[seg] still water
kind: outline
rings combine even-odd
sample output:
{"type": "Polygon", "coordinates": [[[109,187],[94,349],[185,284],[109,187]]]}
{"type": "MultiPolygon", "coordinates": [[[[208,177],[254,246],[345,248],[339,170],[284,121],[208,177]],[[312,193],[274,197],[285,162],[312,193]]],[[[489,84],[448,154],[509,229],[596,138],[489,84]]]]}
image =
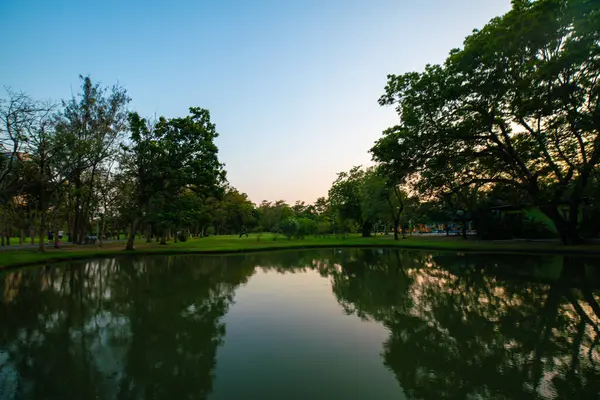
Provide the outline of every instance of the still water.
{"type": "Polygon", "coordinates": [[[32,268],[0,275],[0,399],[7,399],[508,399],[594,399],[600,396],[600,259],[574,257],[508,256],[363,249],[332,249],[315,251],[291,251],[229,256],[162,256],[103,259],[32,268]]]}

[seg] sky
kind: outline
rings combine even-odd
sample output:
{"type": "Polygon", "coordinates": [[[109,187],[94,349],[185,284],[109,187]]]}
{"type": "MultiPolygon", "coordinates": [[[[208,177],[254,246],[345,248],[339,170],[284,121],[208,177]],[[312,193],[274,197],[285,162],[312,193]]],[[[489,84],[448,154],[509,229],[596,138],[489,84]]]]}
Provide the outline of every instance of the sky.
{"type": "Polygon", "coordinates": [[[392,107],[379,107],[377,100],[383,93],[387,75],[422,70],[425,65],[443,62],[450,50],[461,46],[463,39],[475,29],[510,9],[510,0],[180,0],[103,0],[74,1],[60,0],[0,0],[0,37],[4,37],[0,60],[0,85],[24,92],[39,100],[57,100],[69,98],[79,90],[79,75],[88,75],[106,85],[118,83],[126,88],[131,99],[130,108],[147,117],[162,115],[169,117],[185,116],[191,106],[207,107],[220,135],[217,141],[221,161],[225,163],[229,182],[257,203],[266,200],[305,201],[310,204],[326,193],[339,172],[349,170],[352,166],[373,164],[368,151],[386,128],[399,122],[392,107]]]}

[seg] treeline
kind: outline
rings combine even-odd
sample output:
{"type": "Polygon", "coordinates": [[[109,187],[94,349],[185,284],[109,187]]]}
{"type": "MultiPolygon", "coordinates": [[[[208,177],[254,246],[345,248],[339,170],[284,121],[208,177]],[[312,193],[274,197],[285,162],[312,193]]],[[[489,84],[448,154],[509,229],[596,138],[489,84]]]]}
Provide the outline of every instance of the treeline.
{"type": "Polygon", "coordinates": [[[553,235],[544,221],[528,219],[526,211],[537,211],[551,222],[564,244],[580,244],[584,237],[597,236],[600,228],[600,3],[594,0],[514,0],[512,10],[466,38],[462,49],[453,49],[443,64],[426,66],[423,71],[390,76],[380,105],[396,107],[400,123],[386,130],[370,151],[377,166],[369,168],[356,167],[338,175],[326,198],[319,198],[315,204],[275,202],[252,203],[246,195],[229,186],[213,140],[218,136],[207,109],[191,108],[187,117],[146,119],[127,109],[129,98],[120,86],[105,88],[83,77],[80,95],[56,105],[34,101],[26,95],[8,90],[0,108],[1,129],[0,186],[0,228],[2,243],[15,232],[21,237],[36,232],[43,251],[46,232],[66,230],[70,242],[82,243],[94,232],[100,239],[127,231],[131,250],[136,232],[158,241],[184,240],[189,236],[269,231],[292,237],[330,233],[361,232],[364,237],[380,231],[393,231],[396,237],[420,224],[456,224],[465,235],[470,223],[483,238],[542,237],[553,235]],[[500,207],[512,206],[520,215],[506,219],[500,207]]]}
{"type": "Polygon", "coordinates": [[[218,150],[213,140],[218,136],[208,110],[191,107],[186,117],[146,120],[127,108],[130,100],[124,88],[119,86],[105,87],[83,76],[79,95],[57,104],[35,100],[25,94],[8,89],[0,107],[1,130],[0,185],[0,229],[3,246],[15,232],[22,244],[26,236],[39,236],[39,248],[44,251],[48,232],[54,232],[54,240],[58,241],[58,232],[64,231],[68,241],[79,244],[87,242],[95,235],[100,242],[107,237],[117,237],[125,232],[129,235],[128,249],[132,249],[134,236],[137,231],[148,232],[164,241],[178,228],[204,227],[212,223],[225,193],[235,191],[227,185],[224,169],[218,158],[218,150]]]}
{"type": "MultiPolygon", "coordinates": [[[[126,248],[132,250],[136,235],[165,244],[170,240],[186,240],[190,235],[195,237],[253,232],[271,232],[299,238],[309,235],[356,232],[361,229],[365,218],[386,219],[379,193],[361,202],[359,214],[353,214],[353,199],[343,198],[345,188],[357,183],[344,183],[343,173],[332,189],[330,199],[319,198],[314,205],[300,202],[290,205],[283,201],[252,203],[247,196],[228,184],[224,167],[219,160],[215,139],[218,135],[208,110],[192,107],[187,116],[149,120],[128,109],[130,100],[124,88],[118,86],[106,87],[82,76],[80,92],[68,100],[56,103],[38,101],[25,94],[8,89],[0,104],[1,131],[0,182],[0,245],[32,243],[36,236],[40,250],[44,251],[48,244],[58,246],[58,241],[82,244],[127,237],[126,248]]],[[[359,194],[364,195],[370,190],[385,190],[372,169],[363,175],[371,177],[368,186],[362,185],[359,194]]],[[[395,207],[399,200],[390,195],[389,199],[395,207]]],[[[390,225],[383,221],[382,230],[390,225]]]]}
{"type": "Polygon", "coordinates": [[[224,166],[219,160],[215,139],[219,135],[207,109],[191,107],[187,116],[149,120],[128,109],[130,100],[124,88],[118,86],[106,87],[82,76],[80,92],[75,96],[58,104],[38,101],[22,93],[8,89],[0,105],[1,132],[0,185],[0,245],[32,243],[37,235],[40,250],[44,251],[48,244],[58,246],[60,241],[82,244],[127,238],[126,248],[132,250],[136,235],[164,244],[193,237],[254,232],[271,232],[297,238],[308,236],[362,232],[365,237],[376,231],[405,231],[412,220],[432,220],[417,214],[424,208],[415,197],[411,198],[397,186],[390,186],[375,168],[366,169],[356,168],[340,175],[331,188],[328,198],[321,197],[313,205],[298,201],[291,205],[283,201],[252,203],[247,196],[228,184],[224,166]]]}

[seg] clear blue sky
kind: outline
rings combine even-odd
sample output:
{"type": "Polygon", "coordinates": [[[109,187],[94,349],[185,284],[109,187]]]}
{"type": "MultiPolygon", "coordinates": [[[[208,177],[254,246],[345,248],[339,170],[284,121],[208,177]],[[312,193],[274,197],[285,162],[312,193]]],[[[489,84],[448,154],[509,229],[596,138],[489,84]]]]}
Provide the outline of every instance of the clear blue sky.
{"type": "Polygon", "coordinates": [[[264,0],[126,1],[0,0],[0,37],[4,37],[0,67],[0,84],[24,91],[37,98],[59,100],[78,90],[78,75],[83,74],[107,84],[121,83],[133,99],[131,107],[144,115],[184,116],[191,105],[208,108],[221,136],[218,140],[221,160],[226,163],[229,181],[257,203],[264,199],[313,202],[318,196],[324,196],[337,173],[357,165],[371,163],[368,150],[383,130],[397,121],[392,108],[380,108],[376,101],[383,92],[387,74],[421,70],[425,64],[442,62],[450,49],[461,45],[464,37],[493,17],[509,11],[511,0],[264,0]]]}

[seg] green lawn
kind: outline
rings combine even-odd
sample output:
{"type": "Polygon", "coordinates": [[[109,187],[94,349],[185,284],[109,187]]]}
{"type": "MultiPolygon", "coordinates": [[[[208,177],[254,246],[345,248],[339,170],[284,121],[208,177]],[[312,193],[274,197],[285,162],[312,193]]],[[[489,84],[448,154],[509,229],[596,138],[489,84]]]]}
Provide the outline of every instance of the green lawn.
{"type": "MultiPolygon", "coordinates": [[[[20,238],[18,237],[11,237],[10,240],[10,247],[16,246],[20,246],[20,238]]],[[[30,245],[31,243],[31,238],[27,237],[23,243],[23,245],[30,245]]],[[[34,240],[34,244],[38,245],[39,241],[39,237],[35,235],[34,240]]],[[[122,241],[125,235],[121,235],[122,241]]],[[[63,237],[63,243],[66,238],[67,237],[63,237]]],[[[46,241],[47,243],[47,238],[46,241]]]]}
{"type": "MultiPolygon", "coordinates": [[[[170,242],[166,245],[147,243],[142,239],[136,240],[136,254],[167,253],[213,253],[246,252],[273,249],[352,246],[359,247],[398,247],[420,249],[489,252],[587,254],[600,255],[600,244],[591,244],[573,247],[566,247],[554,242],[481,241],[474,238],[466,240],[459,237],[433,236],[412,236],[405,240],[394,241],[392,236],[379,236],[371,238],[363,238],[357,235],[342,237],[313,237],[289,240],[283,237],[270,234],[253,234],[248,237],[220,236],[197,239],[176,243],[170,242]]],[[[3,250],[0,246],[0,267],[14,267],[48,261],[54,261],[78,258],[125,254],[123,250],[125,242],[106,243],[103,247],[69,245],[61,249],[48,248],[47,252],[43,253],[33,249],[3,250]]]]}

